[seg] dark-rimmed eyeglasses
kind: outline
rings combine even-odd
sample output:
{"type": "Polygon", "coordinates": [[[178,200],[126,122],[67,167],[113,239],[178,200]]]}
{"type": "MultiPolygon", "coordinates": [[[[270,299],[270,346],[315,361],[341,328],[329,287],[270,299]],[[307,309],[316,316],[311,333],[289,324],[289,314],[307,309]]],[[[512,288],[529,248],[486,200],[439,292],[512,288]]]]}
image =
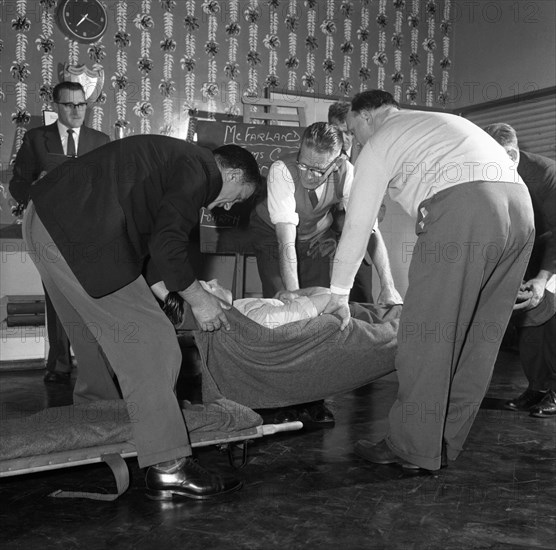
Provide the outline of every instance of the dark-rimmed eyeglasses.
{"type": "Polygon", "coordinates": [[[342,157],[341,153],[334,159],[324,168],[320,168],[308,165],[308,164],[300,162],[298,159],[296,162],[298,167],[301,171],[305,171],[317,178],[323,178],[328,175],[333,171],[337,170],[340,164],[342,157]]]}
{"type": "Polygon", "coordinates": [[[86,108],[88,103],[84,102],[80,103],[66,102],[55,102],[59,105],[61,105],[68,109],[74,110],[72,109],[82,110],[86,108]]]}

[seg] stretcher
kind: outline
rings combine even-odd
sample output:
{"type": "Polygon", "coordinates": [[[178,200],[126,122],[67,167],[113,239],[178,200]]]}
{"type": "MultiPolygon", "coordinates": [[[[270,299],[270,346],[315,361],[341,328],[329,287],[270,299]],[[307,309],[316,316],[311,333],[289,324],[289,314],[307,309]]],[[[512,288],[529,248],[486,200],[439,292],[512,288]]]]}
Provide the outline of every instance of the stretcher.
{"type": "MultiPolygon", "coordinates": [[[[96,402],[93,414],[90,407],[85,415],[79,405],[47,409],[35,415],[6,421],[2,423],[3,440],[0,449],[0,478],[103,462],[108,465],[114,476],[117,489],[115,493],[97,493],[55,490],[49,496],[57,498],[86,498],[113,502],[129,488],[129,471],[125,459],[136,457],[137,453],[131,437],[131,426],[126,420],[122,402],[96,402]],[[48,425],[49,418],[55,425],[48,425]],[[88,415],[90,420],[82,421],[88,415]],[[99,415],[100,408],[105,407],[99,415]]],[[[192,424],[198,426],[190,433],[191,447],[196,448],[214,445],[227,452],[231,464],[236,468],[243,467],[247,460],[247,447],[249,442],[276,433],[301,429],[303,425],[300,421],[281,424],[258,425],[225,431],[203,428],[202,424],[193,420],[192,424]],[[237,448],[241,449],[240,460],[235,457],[237,448]]],[[[202,405],[194,405],[190,408],[200,417],[210,415],[202,405]]],[[[186,419],[191,418],[183,411],[186,419]]],[[[215,414],[222,414],[217,409],[215,414]]],[[[208,421],[209,426],[214,424],[208,421]]]]}
{"type": "MultiPolygon", "coordinates": [[[[352,320],[346,330],[340,331],[340,320],[331,314],[270,329],[264,328],[232,308],[227,315],[231,325],[231,330],[212,333],[197,332],[193,340],[177,331],[183,358],[182,371],[187,364],[190,374],[201,373],[203,405],[184,405],[178,393],[193,448],[215,444],[227,449],[233,466],[245,465],[248,442],[274,433],[302,429],[303,423],[295,422],[273,425],[262,425],[262,419],[253,409],[280,407],[313,401],[360,387],[394,371],[397,330],[402,306],[379,307],[370,305],[352,306],[352,320]],[[232,451],[239,446],[242,450],[241,461],[236,461],[232,451]]],[[[4,477],[98,462],[107,462],[116,476],[117,494],[103,494],[56,491],[51,495],[58,497],[83,497],[114,501],[129,486],[129,473],[124,459],[136,456],[131,433],[131,426],[123,401],[90,403],[83,411],[78,405],[46,410],[31,416],[2,422],[0,445],[0,477],[4,477]],[[58,413],[53,423],[49,414],[58,413]]]]}

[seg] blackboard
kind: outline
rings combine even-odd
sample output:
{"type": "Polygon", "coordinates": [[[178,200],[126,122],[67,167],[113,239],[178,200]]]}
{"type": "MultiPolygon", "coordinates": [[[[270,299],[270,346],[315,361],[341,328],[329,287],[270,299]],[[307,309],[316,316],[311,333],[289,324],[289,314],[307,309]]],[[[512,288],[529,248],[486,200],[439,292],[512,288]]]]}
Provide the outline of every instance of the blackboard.
{"type": "Polygon", "coordinates": [[[200,120],[194,120],[194,131],[197,144],[213,150],[223,145],[232,144],[244,147],[252,153],[258,162],[263,181],[262,186],[257,193],[246,202],[236,204],[227,212],[219,208],[209,212],[205,210],[201,212],[200,229],[200,244],[202,253],[231,254],[229,253],[253,254],[248,226],[251,213],[257,203],[266,197],[265,181],[271,164],[288,153],[295,152],[299,149],[304,128],[287,126],[252,124],[240,122],[223,122],[200,120]]]}
{"type": "Polygon", "coordinates": [[[259,165],[262,177],[266,177],[271,164],[288,153],[295,152],[299,149],[304,128],[289,126],[251,124],[235,122],[219,122],[198,120],[195,124],[195,132],[197,136],[197,144],[213,149],[226,144],[234,144],[244,147],[254,155],[259,165]]]}

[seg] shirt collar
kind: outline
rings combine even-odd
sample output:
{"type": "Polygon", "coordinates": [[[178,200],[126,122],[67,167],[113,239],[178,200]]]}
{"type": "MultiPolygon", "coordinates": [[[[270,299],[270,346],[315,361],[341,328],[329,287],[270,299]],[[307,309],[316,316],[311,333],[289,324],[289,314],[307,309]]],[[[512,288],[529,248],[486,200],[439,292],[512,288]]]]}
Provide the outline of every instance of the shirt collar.
{"type": "MultiPolygon", "coordinates": [[[[64,137],[65,139],[67,136],[67,132],[70,128],[64,125],[58,120],[57,119],[57,124],[60,136],[64,137]]],[[[73,132],[74,130],[74,134],[78,139],[80,133],[81,127],[77,127],[79,128],[72,128],[73,132]]]]}

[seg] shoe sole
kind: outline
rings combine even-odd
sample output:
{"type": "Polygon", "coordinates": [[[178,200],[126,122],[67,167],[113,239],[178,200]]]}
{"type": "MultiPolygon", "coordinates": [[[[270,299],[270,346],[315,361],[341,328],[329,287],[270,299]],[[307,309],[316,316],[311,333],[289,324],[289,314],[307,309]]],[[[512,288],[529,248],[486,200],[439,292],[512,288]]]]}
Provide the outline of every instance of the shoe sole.
{"type": "Polygon", "coordinates": [[[524,408],[526,407],[520,408],[516,407],[512,407],[504,405],[504,409],[509,411],[516,412],[529,412],[531,409],[532,408],[536,406],[537,405],[531,405],[530,407],[524,408]]]}
{"type": "Polygon", "coordinates": [[[531,417],[538,418],[544,418],[542,419],[550,418],[554,418],[556,417],[556,413],[547,414],[539,413],[535,413],[531,412],[530,415],[531,417]]]}
{"type": "Polygon", "coordinates": [[[149,499],[159,501],[167,501],[172,500],[175,498],[186,498],[194,500],[205,500],[216,499],[222,496],[231,494],[237,491],[243,487],[243,481],[240,481],[238,484],[226,490],[214,494],[204,495],[198,495],[187,492],[183,492],[175,490],[156,490],[147,488],[146,495],[149,499]]]}
{"type": "Polygon", "coordinates": [[[372,464],[379,466],[389,466],[398,468],[402,470],[404,474],[409,475],[416,475],[433,474],[434,472],[409,463],[404,463],[396,461],[384,461],[380,462],[372,461],[367,458],[362,454],[354,452],[361,458],[372,464]]]}
{"type": "MultiPolygon", "coordinates": [[[[355,447],[354,453],[361,458],[373,464],[380,465],[387,465],[399,467],[407,474],[422,474],[424,473],[433,474],[439,470],[429,470],[410,463],[402,460],[403,459],[397,460],[380,461],[371,460],[356,448],[355,447]]],[[[447,463],[442,462],[441,469],[447,468],[447,463]]]]}
{"type": "Polygon", "coordinates": [[[367,456],[366,456],[364,451],[360,451],[356,446],[354,449],[354,453],[359,457],[373,464],[382,465],[400,465],[400,463],[395,460],[388,460],[378,461],[375,459],[371,459],[367,456]]]}

